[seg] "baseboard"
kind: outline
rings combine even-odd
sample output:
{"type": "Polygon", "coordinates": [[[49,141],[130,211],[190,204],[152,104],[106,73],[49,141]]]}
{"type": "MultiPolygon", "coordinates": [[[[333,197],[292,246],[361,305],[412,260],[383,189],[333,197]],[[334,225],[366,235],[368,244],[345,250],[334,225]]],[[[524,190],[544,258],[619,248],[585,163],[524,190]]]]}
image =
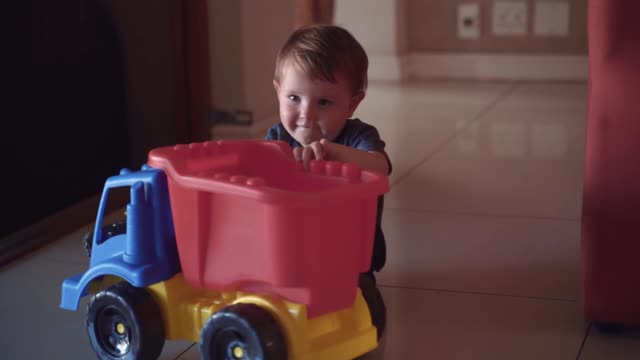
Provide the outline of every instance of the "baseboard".
{"type": "Polygon", "coordinates": [[[403,55],[369,55],[369,65],[368,78],[372,81],[398,81],[406,79],[407,75],[406,71],[407,67],[407,57],[403,55]]]}
{"type": "Polygon", "coordinates": [[[410,77],[418,79],[433,78],[494,80],[578,80],[583,81],[588,79],[589,72],[587,55],[530,55],[508,54],[449,54],[427,53],[417,53],[408,55],[408,72],[410,77]]]}
{"type": "MultiPolygon", "coordinates": [[[[56,240],[61,237],[95,221],[100,199],[100,194],[96,194],[59,211],[25,228],[19,230],[0,239],[0,267],[28,253],[56,240]]],[[[128,192],[120,192],[114,191],[110,196],[109,202],[105,209],[105,215],[118,209],[123,208],[128,201],[128,192]]],[[[78,248],[83,246],[81,239],[78,239],[78,248]]]]}
{"type": "Polygon", "coordinates": [[[370,65],[369,76],[370,80],[397,81],[408,79],[463,79],[486,80],[548,80],[571,81],[584,81],[588,79],[589,72],[588,55],[501,54],[464,54],[442,53],[410,53],[399,55],[370,55],[370,65]]]}
{"type": "MultiPolygon", "coordinates": [[[[51,242],[62,236],[75,230],[95,219],[95,213],[101,196],[96,195],[77,203],[54,214],[38,222],[9,235],[1,239],[0,252],[0,265],[3,265],[20,256],[41,246],[51,242]]],[[[80,239],[77,246],[82,247],[80,239]]]]}

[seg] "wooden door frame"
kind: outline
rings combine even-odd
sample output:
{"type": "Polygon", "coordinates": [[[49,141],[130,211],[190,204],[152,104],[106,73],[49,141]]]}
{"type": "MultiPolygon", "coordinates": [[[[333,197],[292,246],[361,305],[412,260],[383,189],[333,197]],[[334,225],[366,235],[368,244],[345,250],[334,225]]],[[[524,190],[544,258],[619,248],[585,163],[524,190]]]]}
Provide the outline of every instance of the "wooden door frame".
{"type": "Polygon", "coordinates": [[[334,11],[334,0],[295,0],[294,7],[294,27],[297,28],[304,26],[318,23],[329,24],[333,23],[334,11]]]}
{"type": "Polygon", "coordinates": [[[179,142],[184,143],[208,140],[210,136],[208,130],[207,121],[212,108],[211,87],[211,63],[209,54],[210,28],[206,0],[171,0],[171,10],[173,15],[172,36],[174,47],[174,65],[176,84],[176,137],[179,142]]]}

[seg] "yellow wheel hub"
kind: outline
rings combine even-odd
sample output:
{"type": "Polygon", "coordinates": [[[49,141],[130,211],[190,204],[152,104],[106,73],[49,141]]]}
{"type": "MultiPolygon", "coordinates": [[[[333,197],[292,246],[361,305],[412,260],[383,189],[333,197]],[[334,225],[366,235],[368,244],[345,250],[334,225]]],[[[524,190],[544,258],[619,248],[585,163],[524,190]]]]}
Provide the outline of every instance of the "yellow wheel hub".
{"type": "Polygon", "coordinates": [[[117,323],[116,327],[116,331],[119,335],[123,335],[125,333],[126,329],[125,325],[121,323],[117,323]]]}
{"type": "Polygon", "coordinates": [[[233,354],[236,359],[240,359],[244,358],[244,350],[239,346],[235,346],[233,349],[233,354]]]}

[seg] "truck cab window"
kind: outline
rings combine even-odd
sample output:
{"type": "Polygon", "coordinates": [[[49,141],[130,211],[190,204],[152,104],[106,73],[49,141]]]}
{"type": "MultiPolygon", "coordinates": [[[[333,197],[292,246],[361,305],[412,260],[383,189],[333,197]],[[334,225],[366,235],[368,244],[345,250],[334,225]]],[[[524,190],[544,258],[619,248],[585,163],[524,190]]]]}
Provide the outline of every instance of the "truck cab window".
{"type": "MultiPolygon", "coordinates": [[[[130,195],[130,187],[110,188],[105,209],[105,214],[103,218],[98,220],[100,221],[101,235],[97,242],[101,244],[114,236],[126,233],[126,205],[129,201],[130,195]]],[[[90,258],[93,245],[94,230],[93,226],[83,237],[83,241],[86,252],[90,258]]]]}

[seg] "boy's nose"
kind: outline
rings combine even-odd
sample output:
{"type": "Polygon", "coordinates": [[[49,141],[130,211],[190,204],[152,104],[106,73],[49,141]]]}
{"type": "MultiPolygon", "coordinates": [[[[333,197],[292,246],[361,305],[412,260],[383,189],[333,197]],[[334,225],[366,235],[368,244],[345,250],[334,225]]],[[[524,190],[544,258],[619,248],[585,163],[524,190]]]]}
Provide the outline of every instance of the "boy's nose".
{"type": "Polygon", "coordinates": [[[300,125],[307,125],[311,124],[316,121],[316,112],[311,108],[313,107],[305,107],[300,113],[300,125]]]}

